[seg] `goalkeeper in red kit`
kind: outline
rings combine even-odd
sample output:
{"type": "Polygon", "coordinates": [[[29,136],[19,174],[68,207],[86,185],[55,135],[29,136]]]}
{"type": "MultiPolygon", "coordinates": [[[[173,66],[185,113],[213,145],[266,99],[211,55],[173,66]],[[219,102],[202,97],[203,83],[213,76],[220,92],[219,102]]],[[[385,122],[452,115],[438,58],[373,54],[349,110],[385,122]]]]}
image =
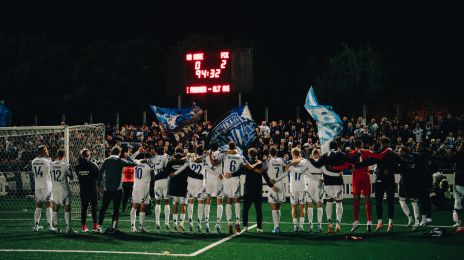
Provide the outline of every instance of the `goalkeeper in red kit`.
{"type": "MultiPolygon", "coordinates": [[[[359,166],[354,169],[352,175],[352,192],[354,200],[353,202],[354,208],[354,222],[352,227],[351,232],[354,232],[359,226],[360,197],[361,194],[365,197],[365,204],[367,220],[367,232],[370,233],[372,232],[371,205],[370,197],[371,191],[371,187],[369,167],[367,166],[359,166]]],[[[348,154],[349,158],[359,153],[361,154],[360,159],[359,157],[360,162],[367,160],[368,158],[381,159],[388,151],[386,150],[379,154],[373,152],[367,149],[363,149],[363,142],[360,140],[356,140],[354,144],[354,149],[348,154]]]]}

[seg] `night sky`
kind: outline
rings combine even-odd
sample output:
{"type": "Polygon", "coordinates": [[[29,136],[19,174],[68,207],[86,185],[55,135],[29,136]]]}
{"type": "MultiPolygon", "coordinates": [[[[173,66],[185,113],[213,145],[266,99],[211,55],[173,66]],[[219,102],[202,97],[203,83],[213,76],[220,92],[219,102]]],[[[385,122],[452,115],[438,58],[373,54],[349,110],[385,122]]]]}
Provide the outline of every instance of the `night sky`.
{"type": "Polygon", "coordinates": [[[7,35],[28,35],[43,34],[58,42],[81,44],[101,39],[117,41],[137,37],[148,37],[157,41],[163,48],[168,49],[187,37],[198,34],[218,36],[232,41],[237,38],[245,40],[276,57],[276,61],[289,67],[298,60],[302,49],[309,50],[315,58],[322,61],[341,48],[344,43],[363,46],[368,44],[379,50],[383,54],[385,66],[388,71],[388,85],[403,89],[410,94],[421,92],[433,96],[438,86],[442,90],[440,95],[446,97],[451,92],[460,90],[463,85],[464,65],[464,41],[462,36],[464,20],[462,0],[431,4],[422,2],[409,3],[386,1],[382,3],[355,3],[351,1],[320,3],[295,4],[290,1],[274,3],[250,3],[251,1],[134,1],[128,3],[92,1],[88,3],[63,1],[50,3],[42,1],[27,2],[15,1],[15,3],[0,3],[0,33],[7,35]]]}

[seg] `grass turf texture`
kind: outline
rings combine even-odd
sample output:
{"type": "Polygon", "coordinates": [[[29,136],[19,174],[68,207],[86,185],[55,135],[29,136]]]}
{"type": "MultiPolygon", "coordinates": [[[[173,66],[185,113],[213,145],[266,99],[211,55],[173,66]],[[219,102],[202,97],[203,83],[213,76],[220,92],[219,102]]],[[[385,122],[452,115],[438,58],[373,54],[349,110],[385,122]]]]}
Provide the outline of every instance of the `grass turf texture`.
{"type": "MultiPolygon", "coordinates": [[[[234,238],[198,255],[199,258],[220,259],[231,259],[240,257],[261,259],[266,258],[285,258],[302,259],[312,258],[337,259],[455,259],[464,253],[464,235],[458,235],[451,232],[451,228],[447,228],[451,233],[440,238],[432,238],[425,236],[432,228],[420,228],[415,232],[411,232],[409,227],[395,226],[394,233],[386,233],[386,225],[382,232],[377,234],[365,234],[365,226],[359,227],[354,236],[363,236],[363,240],[346,240],[352,225],[342,225],[342,233],[334,234],[301,232],[295,234],[291,223],[290,206],[287,202],[282,206],[282,234],[271,234],[273,226],[269,204],[265,203],[263,207],[265,224],[263,226],[265,233],[256,233],[255,229],[234,238]]],[[[41,220],[44,230],[35,233],[31,231],[33,215],[31,209],[29,212],[13,213],[0,212],[0,249],[36,249],[59,250],[114,251],[145,252],[158,253],[167,252],[174,254],[190,254],[228,236],[226,224],[222,224],[223,234],[204,234],[195,232],[166,232],[163,226],[161,232],[155,231],[153,214],[147,216],[147,228],[151,234],[129,233],[129,215],[121,215],[119,227],[125,234],[117,235],[108,235],[89,233],[85,234],[81,233],[71,236],[52,234],[47,232],[44,209],[41,220]]],[[[3,259],[45,258],[50,259],[78,259],[91,257],[95,259],[142,258],[178,258],[180,257],[119,254],[30,252],[0,252],[3,259]]],[[[452,226],[451,212],[434,210],[433,225],[452,226]]],[[[352,224],[352,200],[345,200],[343,222],[352,224]]],[[[407,220],[397,202],[396,204],[395,219],[396,224],[406,224],[407,220]]],[[[366,224],[364,207],[361,206],[360,222],[366,224]]],[[[73,228],[80,232],[80,220],[73,220],[73,228]]],[[[216,206],[211,207],[211,219],[215,220],[216,206]]],[[[111,213],[107,214],[104,227],[109,226],[111,213]]],[[[254,221],[254,211],[252,207],[250,220],[254,221]]],[[[210,224],[213,231],[215,221],[210,224]]],[[[63,218],[59,224],[64,225],[63,218]]],[[[328,230],[325,224],[324,231],[328,230]]]]}

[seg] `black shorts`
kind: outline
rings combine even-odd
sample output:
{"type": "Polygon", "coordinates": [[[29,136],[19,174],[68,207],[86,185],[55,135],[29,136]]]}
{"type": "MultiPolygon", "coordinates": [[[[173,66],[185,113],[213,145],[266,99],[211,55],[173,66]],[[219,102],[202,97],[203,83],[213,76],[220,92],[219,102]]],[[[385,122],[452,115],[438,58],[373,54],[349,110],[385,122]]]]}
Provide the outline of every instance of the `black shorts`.
{"type": "Polygon", "coordinates": [[[420,193],[419,194],[419,189],[417,183],[413,183],[412,181],[407,181],[402,179],[399,183],[399,197],[404,198],[410,198],[408,199],[414,198],[418,198],[420,193]]]}

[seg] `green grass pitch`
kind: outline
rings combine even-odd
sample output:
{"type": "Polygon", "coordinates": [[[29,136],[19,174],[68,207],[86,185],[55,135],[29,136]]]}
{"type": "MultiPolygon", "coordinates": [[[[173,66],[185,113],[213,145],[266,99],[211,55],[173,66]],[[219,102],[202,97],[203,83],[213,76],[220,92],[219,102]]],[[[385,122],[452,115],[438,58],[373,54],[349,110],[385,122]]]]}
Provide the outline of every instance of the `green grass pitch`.
{"type": "MultiPolygon", "coordinates": [[[[292,232],[290,205],[286,202],[282,208],[282,234],[272,234],[272,219],[269,204],[265,203],[263,208],[264,212],[264,233],[258,233],[253,229],[218,245],[197,255],[200,259],[279,259],[440,259],[460,259],[464,253],[464,235],[452,233],[451,228],[447,228],[450,232],[442,238],[431,238],[424,235],[432,229],[431,227],[421,228],[415,232],[404,226],[407,220],[396,202],[395,220],[397,224],[393,233],[386,233],[385,228],[382,233],[372,234],[365,234],[365,226],[360,226],[355,235],[364,238],[360,240],[345,240],[349,236],[350,225],[343,225],[341,233],[334,234],[302,232],[298,233],[292,232]]],[[[3,210],[0,213],[0,249],[25,249],[99,251],[86,253],[76,252],[10,252],[0,251],[0,259],[29,259],[33,258],[50,259],[80,259],[84,258],[101,259],[114,259],[125,258],[136,259],[149,258],[180,259],[168,254],[191,254],[229,236],[225,232],[221,234],[190,233],[168,232],[162,228],[161,232],[155,231],[153,215],[147,216],[147,228],[151,231],[149,234],[129,233],[129,215],[122,215],[119,228],[126,233],[117,236],[89,233],[81,233],[71,236],[60,234],[51,234],[44,230],[36,233],[32,232],[32,211],[17,213],[10,213],[3,210]],[[102,254],[101,251],[164,253],[168,256],[152,255],[118,254],[112,253],[102,254]]],[[[452,226],[451,212],[434,210],[433,215],[433,225],[452,226]]],[[[352,223],[352,200],[345,200],[344,205],[343,223],[352,223]]],[[[73,228],[80,231],[80,220],[73,220],[73,228]]],[[[361,223],[366,223],[363,203],[361,209],[361,223]]],[[[215,220],[216,206],[211,207],[211,219],[215,220]]],[[[41,223],[46,226],[45,214],[43,209],[41,223]]],[[[106,215],[105,224],[109,225],[111,213],[106,215]]],[[[254,209],[252,208],[250,226],[254,221],[254,209]]],[[[222,229],[226,232],[226,225],[222,224],[222,229]]],[[[376,222],[374,211],[374,225],[376,222]]],[[[215,228],[212,221],[211,228],[215,228]]]]}

